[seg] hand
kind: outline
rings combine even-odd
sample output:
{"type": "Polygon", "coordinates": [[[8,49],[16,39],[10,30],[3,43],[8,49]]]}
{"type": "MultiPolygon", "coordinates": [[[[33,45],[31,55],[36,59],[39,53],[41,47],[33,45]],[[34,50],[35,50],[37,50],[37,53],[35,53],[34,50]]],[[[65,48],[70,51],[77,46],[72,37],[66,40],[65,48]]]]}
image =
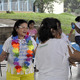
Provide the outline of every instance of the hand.
{"type": "Polygon", "coordinates": [[[75,62],[73,62],[73,59],[69,57],[69,64],[75,66],[76,66],[75,62]]]}
{"type": "Polygon", "coordinates": [[[76,67],[76,66],[75,62],[70,62],[72,63],[68,63],[71,65],[76,67]]]}

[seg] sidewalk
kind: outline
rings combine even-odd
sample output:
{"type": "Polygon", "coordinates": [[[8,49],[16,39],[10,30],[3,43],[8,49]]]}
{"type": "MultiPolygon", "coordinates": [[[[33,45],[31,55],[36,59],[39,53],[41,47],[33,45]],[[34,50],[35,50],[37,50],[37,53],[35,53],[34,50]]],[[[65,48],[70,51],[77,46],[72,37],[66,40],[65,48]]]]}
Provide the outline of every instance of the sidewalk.
{"type": "MultiPolygon", "coordinates": [[[[72,77],[70,74],[70,79],[68,80],[80,80],[80,64],[79,64],[75,67],[73,66],[71,70],[72,70],[72,77]]],[[[2,70],[2,78],[0,74],[0,80],[6,80],[6,67],[3,67],[2,70]]],[[[6,64],[8,62],[4,61],[3,60],[2,64],[6,64]]],[[[38,75],[37,74],[37,76],[38,76],[38,75]]]]}
{"type": "MultiPolygon", "coordinates": [[[[1,76],[1,72],[0,75],[0,80],[6,80],[6,67],[3,67],[1,68],[2,72],[2,78],[1,76]]],[[[7,61],[3,61],[3,62],[0,63],[2,64],[7,64],[7,61]]]]}
{"type": "Polygon", "coordinates": [[[8,19],[0,19],[0,27],[13,27],[13,26],[15,22],[14,20],[8,19]]]}

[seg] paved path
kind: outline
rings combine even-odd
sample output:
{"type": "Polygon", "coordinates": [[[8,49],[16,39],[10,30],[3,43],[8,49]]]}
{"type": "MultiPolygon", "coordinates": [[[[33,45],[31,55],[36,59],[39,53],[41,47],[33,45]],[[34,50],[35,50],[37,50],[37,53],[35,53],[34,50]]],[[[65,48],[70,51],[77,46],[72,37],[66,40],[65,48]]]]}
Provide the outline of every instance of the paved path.
{"type": "Polygon", "coordinates": [[[14,20],[8,19],[0,19],[0,27],[10,27],[8,26],[12,27],[13,27],[13,26],[15,22],[14,20]]]}
{"type": "MultiPolygon", "coordinates": [[[[1,72],[0,75],[0,80],[6,80],[6,67],[3,67],[1,68],[2,72],[2,78],[1,76],[1,72]]],[[[4,61],[2,62],[0,63],[2,64],[6,64],[8,62],[4,61]]]]}
{"type": "MultiPolygon", "coordinates": [[[[71,75],[69,80],[80,80],[80,64],[75,67],[72,67],[72,77],[71,75]]],[[[2,70],[2,78],[0,75],[0,80],[6,80],[6,67],[3,67],[2,70]]],[[[6,64],[6,61],[1,62],[4,64],[6,64]]]]}
{"type": "Polygon", "coordinates": [[[80,80],[80,65],[79,63],[76,67],[72,67],[72,77],[71,75],[70,80],[80,80]]]}

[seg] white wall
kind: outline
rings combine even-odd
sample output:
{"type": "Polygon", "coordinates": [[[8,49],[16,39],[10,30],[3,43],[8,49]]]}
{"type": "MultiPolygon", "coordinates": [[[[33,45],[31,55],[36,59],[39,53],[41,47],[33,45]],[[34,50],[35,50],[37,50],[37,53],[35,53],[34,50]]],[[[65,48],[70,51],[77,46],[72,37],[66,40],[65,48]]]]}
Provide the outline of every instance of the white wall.
{"type": "MultiPolygon", "coordinates": [[[[63,3],[58,3],[54,2],[51,4],[55,5],[53,6],[54,10],[53,8],[53,13],[58,14],[65,12],[64,11],[64,3],[62,2],[63,3]]],[[[49,13],[47,9],[46,8],[45,13],[49,13]]]]}
{"type": "Polygon", "coordinates": [[[59,14],[64,12],[64,3],[59,3],[61,4],[57,3],[54,3],[54,13],[59,14]]]}

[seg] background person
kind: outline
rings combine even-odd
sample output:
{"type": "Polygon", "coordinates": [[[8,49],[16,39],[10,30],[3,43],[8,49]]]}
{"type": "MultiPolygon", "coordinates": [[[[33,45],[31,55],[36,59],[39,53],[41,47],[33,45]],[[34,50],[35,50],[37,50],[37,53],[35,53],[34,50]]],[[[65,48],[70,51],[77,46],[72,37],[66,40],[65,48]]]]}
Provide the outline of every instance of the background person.
{"type": "Polygon", "coordinates": [[[34,20],[30,20],[28,23],[29,30],[28,28],[29,35],[31,35],[35,40],[38,46],[39,42],[37,35],[37,29],[33,26],[35,25],[35,21],[34,20]]]}
{"type": "Polygon", "coordinates": [[[71,24],[72,28],[69,34],[69,39],[71,36],[71,35],[75,29],[75,41],[80,47],[80,31],[79,33],[80,29],[80,16],[77,16],[75,19],[75,21],[78,23],[74,23],[72,22],[71,24]]]}

